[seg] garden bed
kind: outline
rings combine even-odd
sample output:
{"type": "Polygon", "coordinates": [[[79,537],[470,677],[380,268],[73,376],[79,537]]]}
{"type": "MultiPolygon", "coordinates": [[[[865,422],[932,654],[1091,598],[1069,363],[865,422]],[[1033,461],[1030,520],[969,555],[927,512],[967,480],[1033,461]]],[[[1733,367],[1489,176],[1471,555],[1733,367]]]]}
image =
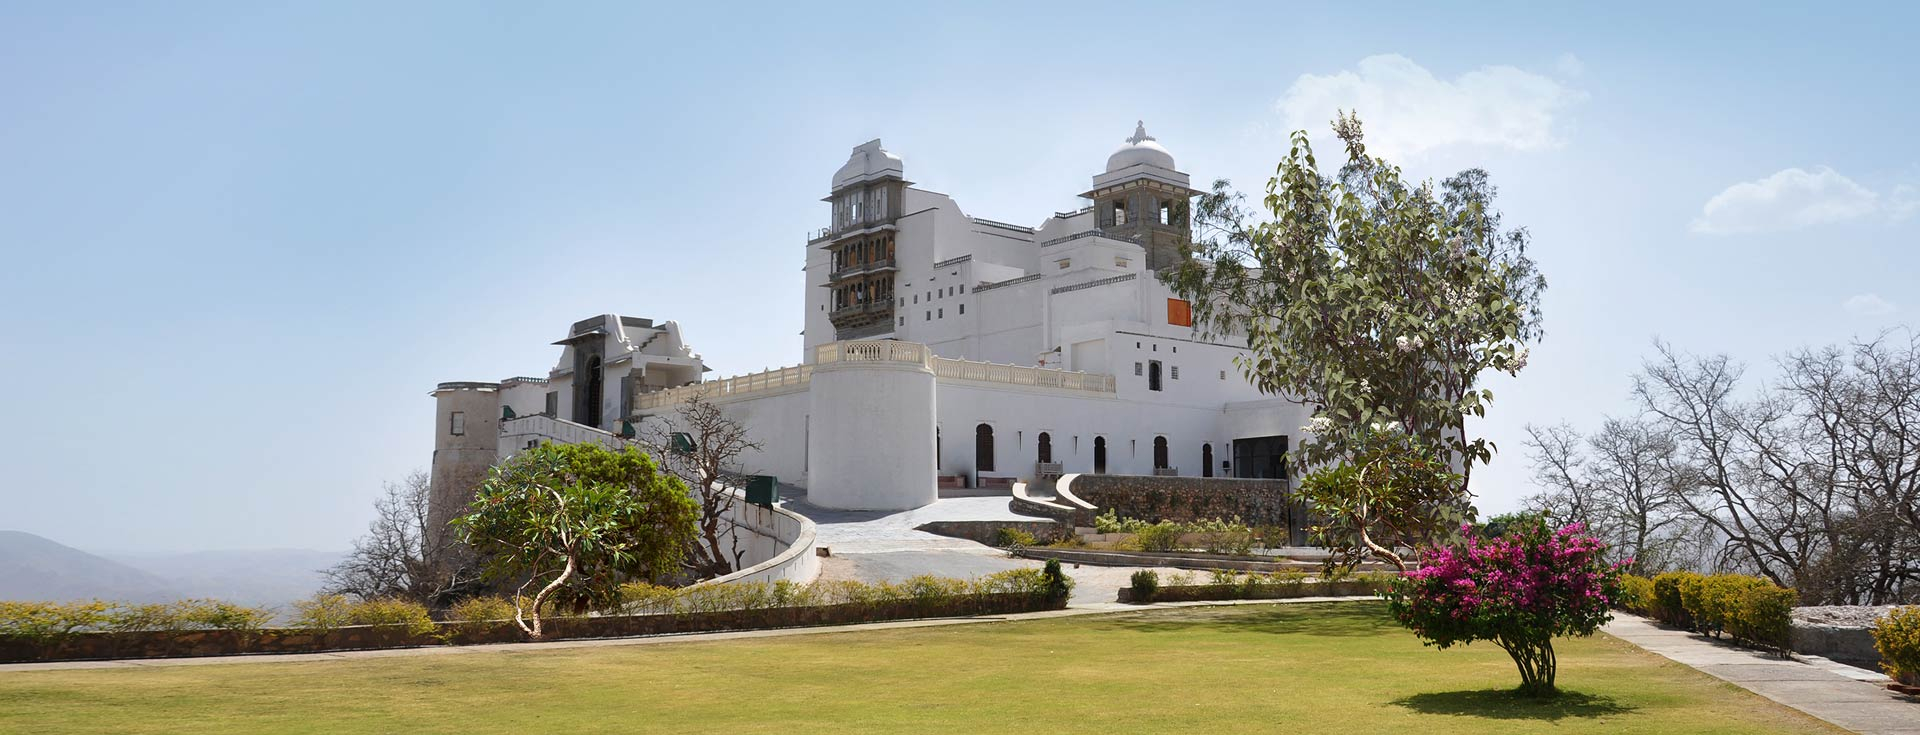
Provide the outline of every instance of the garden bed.
{"type": "Polygon", "coordinates": [[[1158,602],[1220,601],[1242,599],[1289,599],[1307,597],[1338,597],[1375,595],[1385,588],[1386,580],[1342,580],[1333,582],[1305,581],[1296,583],[1260,584],[1231,583],[1169,586],[1158,587],[1147,600],[1136,600],[1136,589],[1128,587],[1119,588],[1117,602],[1142,604],[1158,602]]]}
{"type": "MultiPolygon", "coordinates": [[[[429,632],[399,625],[341,627],[334,630],[290,629],[105,632],[77,633],[49,640],[0,638],[0,663],[322,652],[526,641],[526,636],[510,621],[437,622],[429,632]]],[[[544,618],[544,640],[608,638],[836,625],[897,620],[1030,612],[1063,608],[1066,600],[1028,593],[996,593],[923,600],[912,599],[802,607],[781,607],[707,612],[544,618]]]]}

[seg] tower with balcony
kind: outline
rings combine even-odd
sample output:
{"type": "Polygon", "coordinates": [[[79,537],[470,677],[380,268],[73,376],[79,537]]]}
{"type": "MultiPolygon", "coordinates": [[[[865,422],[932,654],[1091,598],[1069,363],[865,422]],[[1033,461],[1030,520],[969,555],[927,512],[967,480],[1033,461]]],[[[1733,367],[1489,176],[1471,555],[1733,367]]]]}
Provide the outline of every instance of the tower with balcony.
{"type": "Polygon", "coordinates": [[[884,150],[878,138],[854,148],[848,162],[834,174],[831,193],[824,201],[831,203],[831,224],[811,238],[808,246],[820,252],[810,254],[809,263],[820,263],[825,271],[824,302],[820,306],[835,340],[870,338],[890,334],[895,326],[894,288],[897,271],[895,248],[904,189],[911,183],[904,180],[902,159],[884,150]]]}

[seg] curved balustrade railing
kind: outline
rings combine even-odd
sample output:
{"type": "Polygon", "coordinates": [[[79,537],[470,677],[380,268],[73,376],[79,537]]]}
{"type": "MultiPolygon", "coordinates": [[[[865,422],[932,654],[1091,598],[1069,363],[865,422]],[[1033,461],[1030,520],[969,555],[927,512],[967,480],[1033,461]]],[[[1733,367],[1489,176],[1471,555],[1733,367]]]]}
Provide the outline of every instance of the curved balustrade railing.
{"type": "MultiPolygon", "coordinates": [[[[815,365],[847,362],[886,362],[923,365],[933,371],[937,378],[1112,394],[1115,390],[1115,376],[937,357],[923,344],[890,340],[855,340],[829,343],[816,348],[815,365]]],[[[723,400],[805,386],[811,380],[814,365],[801,365],[643,394],[635,399],[636,410],[647,411],[679,404],[697,395],[713,400],[723,400]]]]}

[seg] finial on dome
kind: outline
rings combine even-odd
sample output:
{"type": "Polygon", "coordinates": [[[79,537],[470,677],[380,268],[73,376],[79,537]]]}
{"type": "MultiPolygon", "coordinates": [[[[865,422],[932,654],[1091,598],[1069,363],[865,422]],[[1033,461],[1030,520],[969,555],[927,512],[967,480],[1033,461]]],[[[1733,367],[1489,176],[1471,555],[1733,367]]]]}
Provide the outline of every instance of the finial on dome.
{"type": "Polygon", "coordinates": [[[1127,142],[1136,145],[1144,141],[1152,141],[1156,139],[1145,132],[1143,120],[1137,120],[1136,129],[1132,137],[1126,140],[1127,142]]]}

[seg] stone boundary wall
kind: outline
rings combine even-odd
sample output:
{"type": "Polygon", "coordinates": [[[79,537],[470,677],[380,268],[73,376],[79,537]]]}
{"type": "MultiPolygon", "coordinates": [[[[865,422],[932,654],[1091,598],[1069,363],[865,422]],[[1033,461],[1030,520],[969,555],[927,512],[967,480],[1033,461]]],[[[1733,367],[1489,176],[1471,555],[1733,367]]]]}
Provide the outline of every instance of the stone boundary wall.
{"type": "MultiPolygon", "coordinates": [[[[401,626],[350,626],[323,632],[300,629],[265,629],[257,631],[166,631],[76,634],[50,643],[0,637],[0,663],[297,653],[517,642],[525,642],[525,636],[511,621],[438,622],[433,632],[418,635],[401,626]]],[[[1066,600],[1019,593],[1004,593],[929,600],[899,600],[879,603],[631,616],[563,617],[543,619],[544,640],[608,638],[837,625],[893,620],[1021,613],[1064,608],[1066,600]]]]}
{"type": "Polygon", "coordinates": [[[998,536],[1001,529],[1012,528],[1027,532],[1042,541],[1070,533],[1071,529],[1055,521],[934,521],[917,526],[916,530],[938,535],[969,540],[988,546],[998,546],[998,536]]]}
{"type": "Polygon", "coordinates": [[[1217,601],[1239,599],[1288,599],[1319,596],[1346,597],[1377,595],[1385,586],[1384,582],[1361,581],[1319,582],[1304,582],[1296,586],[1284,586],[1260,585],[1250,589],[1235,585],[1188,585],[1158,588],[1150,600],[1135,601],[1131,587],[1121,587],[1118,591],[1117,602],[1125,603],[1217,601]]]}
{"type": "Polygon", "coordinates": [[[1798,653],[1820,656],[1849,665],[1876,670],[1881,668],[1881,658],[1875,645],[1871,629],[1862,627],[1846,627],[1804,624],[1796,622],[1791,627],[1791,649],[1798,653]]]}
{"type": "Polygon", "coordinates": [[[1121,517],[1152,521],[1169,520],[1184,522],[1216,518],[1225,519],[1237,516],[1249,525],[1284,525],[1296,529],[1305,525],[1305,513],[1294,501],[1287,481],[1275,479],[1246,479],[1080,474],[1061,478],[1057,486],[1062,505],[1083,505],[1091,508],[1075,513],[1073,523],[1090,527],[1093,517],[1111,510],[1121,517]]]}

